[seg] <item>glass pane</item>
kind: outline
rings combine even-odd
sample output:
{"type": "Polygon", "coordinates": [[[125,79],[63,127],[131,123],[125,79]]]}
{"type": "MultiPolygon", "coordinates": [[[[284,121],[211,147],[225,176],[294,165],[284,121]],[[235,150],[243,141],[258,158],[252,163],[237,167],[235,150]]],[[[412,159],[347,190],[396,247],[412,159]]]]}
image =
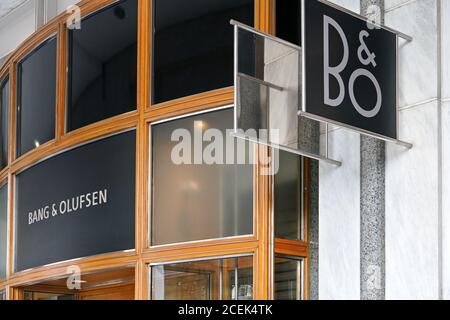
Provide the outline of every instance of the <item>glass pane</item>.
{"type": "Polygon", "coordinates": [[[81,21],[81,29],[69,31],[69,61],[70,71],[69,75],[67,129],[71,131],[95,122],[136,109],[137,49],[137,0],[127,0],[110,7],[81,21]]]}
{"type": "Polygon", "coordinates": [[[55,102],[56,80],[56,38],[52,38],[42,45],[20,63],[18,69],[18,76],[19,90],[18,94],[17,143],[17,152],[19,156],[53,139],[55,135],[55,102]]]}
{"type": "Polygon", "coordinates": [[[48,300],[75,300],[75,296],[74,295],[66,294],[50,293],[40,292],[24,292],[24,300],[39,300],[43,301],[48,300]]]}
{"type": "Polygon", "coordinates": [[[238,36],[238,48],[237,57],[238,61],[237,80],[237,129],[239,135],[243,138],[255,140],[259,139],[276,147],[281,146],[290,149],[294,152],[301,148],[299,137],[300,126],[298,112],[301,105],[301,51],[297,48],[276,41],[244,29],[239,29],[238,36]]]}
{"type": "Polygon", "coordinates": [[[279,169],[274,179],[274,209],[275,231],[275,237],[280,238],[284,238],[294,240],[302,240],[302,181],[303,177],[302,172],[302,157],[288,152],[280,151],[279,156],[279,169]]]}
{"type": "Polygon", "coordinates": [[[6,278],[7,254],[7,224],[8,218],[7,220],[8,194],[8,185],[4,184],[0,189],[0,278],[6,278]]]}
{"type": "Polygon", "coordinates": [[[229,283],[228,287],[223,288],[223,300],[251,300],[253,297],[253,271],[252,267],[253,263],[253,259],[250,255],[249,257],[244,257],[237,259],[225,259],[224,262],[225,270],[228,270],[227,275],[223,276],[228,278],[225,283],[229,283]],[[238,284],[236,287],[236,281],[238,284]]]}
{"type": "Polygon", "coordinates": [[[154,22],[153,47],[153,104],[233,85],[233,29],[229,22],[234,19],[252,26],[254,18],[254,0],[153,0],[154,22]]]}
{"type": "Polygon", "coordinates": [[[4,291],[0,291],[0,301],[6,300],[6,292],[4,291]]]}
{"type": "Polygon", "coordinates": [[[280,1],[276,1],[276,33],[277,37],[290,42],[297,45],[301,46],[301,0],[284,0],[280,1]]]}
{"type": "Polygon", "coordinates": [[[294,259],[275,257],[274,280],[274,296],[275,300],[300,300],[302,296],[301,290],[302,276],[302,260],[294,259]]]}
{"type": "Polygon", "coordinates": [[[153,300],[251,300],[253,297],[253,268],[252,257],[241,257],[239,258],[232,258],[202,261],[196,261],[163,265],[151,267],[152,284],[151,295],[153,300]],[[238,284],[237,289],[238,295],[236,295],[236,279],[238,284]]]}
{"type": "Polygon", "coordinates": [[[227,109],[184,118],[152,126],[152,171],[153,179],[152,245],[158,245],[253,234],[253,168],[251,160],[253,156],[248,144],[238,150],[238,141],[229,135],[233,124],[233,109],[227,109]],[[211,145],[222,142],[215,152],[218,162],[208,165],[205,159],[198,159],[197,155],[207,155],[211,145]],[[210,133],[215,133],[214,142],[201,142],[210,133]],[[245,161],[238,162],[239,150],[244,150],[245,161]],[[172,153],[177,157],[181,155],[182,159],[172,159],[172,153]],[[179,132],[183,135],[178,137],[179,132]]]}
{"type": "Polygon", "coordinates": [[[0,141],[0,169],[5,168],[8,164],[8,149],[9,127],[9,102],[10,96],[9,87],[9,81],[7,79],[0,83],[0,123],[1,127],[0,134],[1,134],[0,141]]]}

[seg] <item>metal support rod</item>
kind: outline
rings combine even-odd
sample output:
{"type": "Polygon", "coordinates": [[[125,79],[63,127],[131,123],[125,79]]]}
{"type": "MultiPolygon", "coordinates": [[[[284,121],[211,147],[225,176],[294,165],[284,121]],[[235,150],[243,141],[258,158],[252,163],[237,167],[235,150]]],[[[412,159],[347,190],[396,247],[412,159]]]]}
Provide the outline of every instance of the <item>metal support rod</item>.
{"type": "Polygon", "coordinates": [[[301,47],[284,40],[281,39],[267,33],[261,31],[242,23],[232,19],[231,18],[230,23],[231,25],[236,26],[241,29],[249,31],[253,33],[261,36],[265,38],[273,41],[287,46],[297,50],[301,50],[301,47]]]}
{"type": "Polygon", "coordinates": [[[360,134],[378,139],[396,144],[404,147],[410,149],[413,147],[413,144],[378,134],[371,132],[349,125],[345,124],[335,121],[319,116],[308,113],[300,110],[297,115],[300,116],[311,119],[321,122],[334,124],[334,125],[342,127],[349,130],[354,131],[360,134]]]}
{"type": "Polygon", "coordinates": [[[278,91],[284,91],[284,88],[280,86],[276,85],[266,81],[259,79],[243,73],[238,73],[238,76],[246,79],[264,86],[270,88],[274,89],[278,91]]]}
{"type": "Polygon", "coordinates": [[[293,153],[302,156],[312,159],[325,162],[339,167],[342,165],[342,162],[324,157],[324,156],[319,155],[306,151],[298,149],[295,149],[266,141],[261,140],[257,138],[249,136],[235,132],[230,134],[232,136],[259,144],[264,145],[281,150],[293,153]]]}
{"type": "MultiPolygon", "coordinates": [[[[336,4],[325,0],[318,0],[318,1],[323,3],[338,10],[350,15],[366,22],[369,22],[368,18],[336,4]]],[[[410,36],[402,32],[389,27],[385,25],[380,23],[381,24],[375,24],[375,26],[395,34],[399,37],[409,42],[413,41],[413,37],[410,36]]]]}

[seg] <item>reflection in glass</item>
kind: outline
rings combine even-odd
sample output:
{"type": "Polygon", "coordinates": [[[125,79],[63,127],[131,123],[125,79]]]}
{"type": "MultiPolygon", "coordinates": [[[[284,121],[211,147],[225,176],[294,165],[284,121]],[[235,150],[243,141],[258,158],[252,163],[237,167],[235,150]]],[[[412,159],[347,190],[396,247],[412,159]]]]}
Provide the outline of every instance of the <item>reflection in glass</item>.
{"type": "Polygon", "coordinates": [[[228,109],[189,117],[154,125],[152,127],[152,179],[153,183],[152,212],[152,245],[159,245],[253,234],[253,167],[250,163],[252,158],[252,150],[245,142],[243,148],[236,148],[239,140],[232,138],[226,130],[233,127],[233,109],[228,109]],[[206,141],[197,148],[195,146],[204,133],[212,132],[208,129],[214,129],[223,139],[223,149],[217,148],[218,161],[225,164],[206,164],[204,159],[197,164],[195,154],[199,149],[198,155],[206,154],[207,149],[211,142],[206,141]],[[184,155],[184,164],[175,164],[172,158],[172,153],[184,155]],[[227,159],[231,158],[230,163],[237,163],[240,149],[245,157],[243,164],[227,164],[227,159]],[[179,147],[181,143],[186,143],[192,148],[185,148],[185,152],[179,153],[175,147],[179,147]],[[172,133],[177,138],[177,132],[189,135],[172,142],[172,133]]]}
{"type": "Polygon", "coordinates": [[[288,152],[280,151],[279,156],[279,170],[274,179],[274,217],[275,237],[293,240],[302,240],[302,181],[303,177],[302,172],[302,157],[288,152]]]}
{"type": "Polygon", "coordinates": [[[298,112],[301,107],[301,51],[298,47],[287,45],[247,30],[239,28],[238,34],[237,71],[237,127],[239,135],[244,138],[253,140],[257,139],[276,147],[280,146],[296,152],[305,151],[317,153],[311,147],[305,146],[299,139],[301,126],[298,112]]]}
{"type": "Polygon", "coordinates": [[[6,300],[6,292],[4,291],[0,291],[0,301],[6,300]]]}
{"type": "Polygon", "coordinates": [[[8,196],[8,185],[6,184],[0,187],[0,279],[6,278],[7,256],[7,223],[8,219],[7,218],[8,196]]]}
{"type": "Polygon", "coordinates": [[[10,96],[9,87],[9,81],[10,80],[6,79],[0,82],[0,123],[1,127],[0,132],[1,135],[0,140],[0,169],[5,168],[8,164],[8,149],[9,143],[8,145],[9,131],[9,102],[10,96]]]}
{"type": "Polygon", "coordinates": [[[302,260],[291,258],[277,257],[275,258],[274,279],[274,296],[275,300],[300,300],[302,297],[301,287],[302,279],[302,260]]]}
{"type": "Polygon", "coordinates": [[[233,86],[233,29],[229,22],[231,18],[240,21],[248,25],[253,25],[254,15],[254,0],[153,0],[153,8],[153,82],[153,103],[158,103],[220,88],[233,86]]]}
{"type": "Polygon", "coordinates": [[[53,37],[44,43],[18,64],[18,85],[17,124],[17,152],[19,156],[51,140],[55,137],[56,79],[56,38],[53,37]]]}
{"type": "Polygon", "coordinates": [[[38,300],[42,301],[51,300],[75,300],[75,296],[71,294],[56,293],[52,293],[38,292],[25,291],[24,294],[24,300],[38,300]]]}
{"type": "Polygon", "coordinates": [[[151,274],[152,288],[151,296],[153,300],[251,300],[253,297],[253,260],[250,255],[249,257],[230,258],[202,261],[196,261],[155,266],[151,267],[151,274]]]}
{"type": "Polygon", "coordinates": [[[137,52],[137,0],[130,0],[120,2],[81,21],[82,29],[69,31],[69,73],[67,130],[70,131],[107,118],[134,110],[136,106],[137,52]]]}

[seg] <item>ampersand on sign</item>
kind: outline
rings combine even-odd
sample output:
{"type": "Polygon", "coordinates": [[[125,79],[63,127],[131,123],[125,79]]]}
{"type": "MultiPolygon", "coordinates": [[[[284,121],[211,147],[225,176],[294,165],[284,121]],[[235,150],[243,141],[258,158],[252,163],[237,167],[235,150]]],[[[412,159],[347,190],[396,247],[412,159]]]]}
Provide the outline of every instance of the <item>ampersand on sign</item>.
{"type": "Polygon", "coordinates": [[[361,45],[358,49],[358,57],[361,63],[365,65],[367,65],[372,64],[376,68],[377,64],[375,60],[376,56],[375,54],[371,52],[367,46],[367,45],[364,40],[364,38],[369,37],[369,33],[364,30],[360,32],[359,37],[359,38],[361,45]],[[363,54],[364,52],[367,58],[363,58],[362,53],[363,54]]]}

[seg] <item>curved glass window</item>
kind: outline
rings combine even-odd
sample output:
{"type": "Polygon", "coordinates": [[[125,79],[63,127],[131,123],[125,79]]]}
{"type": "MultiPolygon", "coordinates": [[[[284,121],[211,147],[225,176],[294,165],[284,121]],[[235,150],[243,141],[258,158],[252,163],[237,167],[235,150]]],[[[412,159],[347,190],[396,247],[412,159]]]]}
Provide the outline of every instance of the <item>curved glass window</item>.
{"type": "Polygon", "coordinates": [[[67,131],[71,131],[95,122],[114,116],[131,111],[136,109],[137,91],[136,87],[137,73],[137,0],[126,0],[107,8],[86,18],[81,21],[81,29],[69,30],[69,55],[68,59],[69,69],[67,119],[67,131]]]}
{"type": "Polygon", "coordinates": [[[8,163],[8,154],[9,122],[9,101],[10,97],[9,86],[9,81],[10,80],[6,79],[0,82],[0,135],[1,133],[0,142],[0,170],[6,167],[8,163]]]}
{"type": "Polygon", "coordinates": [[[303,185],[302,162],[302,158],[295,154],[279,151],[279,170],[274,179],[274,221],[275,237],[301,241],[303,237],[302,236],[303,221],[302,216],[303,206],[302,191],[303,185]]]}
{"type": "Polygon", "coordinates": [[[246,144],[241,148],[236,148],[241,142],[228,135],[233,125],[233,109],[226,109],[152,125],[152,173],[153,177],[152,222],[152,245],[159,245],[253,234],[253,166],[249,164],[252,157],[252,151],[246,144]],[[214,163],[206,158],[210,153],[216,155],[214,163]],[[238,162],[240,149],[246,158],[238,162]],[[212,151],[214,144],[216,149],[212,151]]]}
{"type": "Polygon", "coordinates": [[[254,0],[153,0],[153,76],[153,103],[158,103],[215,89],[233,86],[233,27],[229,24],[231,18],[252,26],[254,18],[254,0]]]}
{"type": "Polygon", "coordinates": [[[245,256],[234,258],[225,258],[213,260],[190,261],[181,263],[159,265],[151,267],[151,296],[153,300],[249,300],[253,299],[253,256],[245,256]]]}
{"type": "Polygon", "coordinates": [[[8,185],[6,184],[0,187],[0,279],[6,278],[7,252],[7,219],[8,185]]]}
{"type": "Polygon", "coordinates": [[[23,60],[18,64],[18,88],[17,121],[17,155],[19,156],[55,138],[56,76],[56,48],[57,42],[55,36],[41,45],[23,60]]]}

